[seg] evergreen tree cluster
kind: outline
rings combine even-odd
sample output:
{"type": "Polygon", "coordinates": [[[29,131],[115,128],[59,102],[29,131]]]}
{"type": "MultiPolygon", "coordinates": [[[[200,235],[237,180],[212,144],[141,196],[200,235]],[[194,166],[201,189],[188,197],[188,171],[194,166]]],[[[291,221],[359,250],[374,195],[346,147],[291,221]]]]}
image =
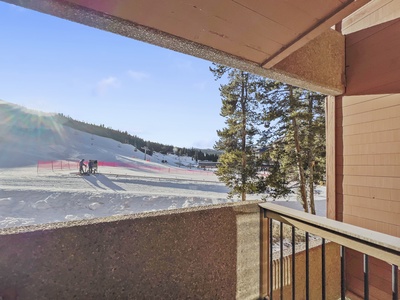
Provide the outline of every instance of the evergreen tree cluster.
{"type": "Polygon", "coordinates": [[[326,96],[284,84],[272,81],[266,81],[266,87],[262,96],[262,103],[264,107],[263,119],[265,129],[260,140],[263,144],[268,145],[267,150],[263,154],[263,159],[274,162],[275,170],[265,179],[264,184],[270,187],[270,191],[277,195],[287,195],[290,191],[290,184],[296,183],[299,188],[299,199],[303,206],[304,211],[315,214],[314,195],[314,185],[325,182],[325,116],[324,105],[326,96]]]}
{"type": "Polygon", "coordinates": [[[225,152],[220,157],[219,165],[216,174],[231,190],[228,196],[240,195],[242,200],[246,200],[246,194],[257,192],[258,183],[259,179],[257,173],[261,163],[261,160],[257,158],[254,151],[256,147],[255,140],[260,133],[261,118],[259,114],[260,108],[259,95],[264,78],[239,70],[230,68],[220,65],[213,65],[216,67],[210,69],[216,80],[226,75],[228,79],[228,84],[220,86],[220,92],[222,100],[221,116],[225,118],[226,127],[217,131],[219,138],[214,148],[225,152]]]}
{"type": "Polygon", "coordinates": [[[211,151],[215,153],[208,153],[208,151],[203,149],[204,150],[193,148],[178,148],[175,154],[179,156],[188,156],[193,158],[196,162],[200,160],[201,161],[208,161],[217,162],[219,158],[219,155],[213,151],[211,151]]]}
{"type": "Polygon", "coordinates": [[[220,92],[222,101],[221,116],[225,118],[226,127],[217,131],[219,139],[214,148],[225,152],[220,157],[220,162],[216,175],[231,189],[230,196],[236,195],[245,201],[247,193],[259,193],[275,198],[289,194],[294,184],[299,186],[299,198],[305,211],[315,213],[314,198],[314,185],[325,181],[325,123],[324,102],[325,96],[238,70],[220,65],[214,64],[210,69],[216,80],[220,79],[224,76],[228,83],[220,85],[220,92]],[[261,176],[261,170],[268,170],[267,176],[261,176]]]}

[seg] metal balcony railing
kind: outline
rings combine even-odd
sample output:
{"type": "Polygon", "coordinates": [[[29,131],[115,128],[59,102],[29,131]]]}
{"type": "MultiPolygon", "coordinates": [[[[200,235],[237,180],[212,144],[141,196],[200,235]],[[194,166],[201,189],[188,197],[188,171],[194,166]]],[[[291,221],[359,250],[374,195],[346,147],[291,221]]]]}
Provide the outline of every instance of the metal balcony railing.
{"type": "MultiPolygon", "coordinates": [[[[369,299],[370,295],[369,286],[370,271],[369,266],[369,258],[374,257],[391,265],[391,284],[392,288],[391,293],[393,300],[399,300],[398,267],[400,263],[400,238],[395,237],[337,221],[309,214],[270,203],[259,204],[263,211],[262,258],[262,293],[266,299],[282,299],[288,295],[293,299],[309,299],[316,298],[315,293],[310,297],[310,291],[314,289],[313,284],[318,286],[319,299],[327,299],[327,270],[326,263],[329,258],[326,254],[326,246],[328,242],[338,244],[340,248],[340,299],[346,299],[346,249],[351,249],[361,253],[363,258],[363,299],[369,299]],[[305,291],[301,290],[301,295],[299,295],[299,275],[296,279],[296,256],[300,252],[296,249],[299,243],[295,241],[297,231],[305,231],[304,239],[301,243],[305,252],[305,270],[302,285],[305,285],[305,291]],[[318,256],[321,260],[318,269],[320,283],[310,279],[310,236],[315,241],[314,235],[320,237],[318,256]],[[291,246],[285,251],[283,246],[284,226],[290,228],[291,246]],[[279,245],[279,255],[274,254],[273,246],[279,245]],[[279,241],[274,241],[274,234],[279,231],[279,241]],[[279,224],[278,230],[273,229],[275,222],[279,224]]],[[[312,264],[315,265],[315,259],[312,264]]]]}

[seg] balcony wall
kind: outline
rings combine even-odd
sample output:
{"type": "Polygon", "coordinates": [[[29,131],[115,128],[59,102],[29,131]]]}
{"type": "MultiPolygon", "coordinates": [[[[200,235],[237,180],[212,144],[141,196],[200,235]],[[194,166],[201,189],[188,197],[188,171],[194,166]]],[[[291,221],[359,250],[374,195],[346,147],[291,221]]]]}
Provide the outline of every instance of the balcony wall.
{"type": "Polygon", "coordinates": [[[260,211],[256,202],[231,204],[107,218],[0,230],[0,299],[6,299],[190,299],[258,299],[260,278],[260,211]]]}

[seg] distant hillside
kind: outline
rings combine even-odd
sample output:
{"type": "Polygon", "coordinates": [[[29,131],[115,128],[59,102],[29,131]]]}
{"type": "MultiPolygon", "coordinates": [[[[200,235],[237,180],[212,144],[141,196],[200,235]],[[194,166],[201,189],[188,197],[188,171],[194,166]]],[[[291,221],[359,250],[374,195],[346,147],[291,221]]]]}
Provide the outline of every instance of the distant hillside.
{"type": "Polygon", "coordinates": [[[75,129],[96,135],[111,138],[122,143],[132,145],[144,152],[147,147],[147,154],[151,156],[155,152],[164,154],[173,153],[179,156],[187,156],[192,157],[196,160],[202,160],[217,161],[219,156],[216,150],[209,149],[205,150],[192,148],[185,148],[175,147],[172,145],[165,145],[160,143],[148,141],[134,135],[132,135],[125,131],[116,130],[105,126],[104,124],[100,125],[91,124],[75,120],[62,114],[58,114],[57,117],[60,123],[75,129]]]}
{"type": "Polygon", "coordinates": [[[124,144],[130,144],[140,151],[145,152],[151,156],[155,151],[163,154],[172,153],[182,156],[187,156],[191,157],[195,160],[202,160],[217,161],[220,153],[212,149],[179,148],[172,145],[166,145],[155,142],[147,141],[134,135],[130,135],[126,130],[125,132],[107,127],[103,124],[99,125],[91,124],[76,120],[68,116],[61,114],[48,114],[27,109],[21,106],[13,104],[0,100],[0,118],[0,123],[8,120],[8,124],[16,128],[25,128],[25,130],[39,130],[46,130],[50,124],[52,129],[57,124],[67,126],[71,128],[91,134],[112,139],[124,144]],[[31,127],[34,123],[34,128],[31,127]]]}

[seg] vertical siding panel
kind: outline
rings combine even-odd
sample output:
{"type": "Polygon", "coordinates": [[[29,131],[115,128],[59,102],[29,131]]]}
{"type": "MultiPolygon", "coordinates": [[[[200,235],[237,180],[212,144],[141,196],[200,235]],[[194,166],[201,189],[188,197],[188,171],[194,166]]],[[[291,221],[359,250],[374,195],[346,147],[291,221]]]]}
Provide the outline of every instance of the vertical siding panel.
{"type": "MultiPolygon", "coordinates": [[[[336,145],[335,154],[337,158],[335,162],[336,170],[336,199],[341,199],[336,203],[337,217],[342,213],[344,222],[399,237],[400,229],[400,94],[393,95],[345,96],[336,106],[336,121],[336,145]]],[[[371,264],[371,278],[370,285],[371,299],[383,299],[390,298],[390,264],[375,260],[371,264]]],[[[358,296],[362,296],[361,283],[361,255],[353,253],[348,259],[347,264],[352,267],[347,268],[347,275],[349,279],[349,290],[358,296]]]]}
{"type": "MultiPolygon", "coordinates": [[[[386,118],[391,113],[397,115],[400,110],[400,94],[388,96],[376,95],[367,97],[345,96],[342,100],[344,105],[337,106],[335,111],[342,110],[341,118],[336,117],[336,122],[342,124],[346,120],[347,125],[342,127],[342,132],[340,136],[340,129],[336,126],[336,154],[342,154],[336,164],[336,199],[343,198],[343,215],[344,221],[356,225],[369,224],[368,227],[387,234],[397,234],[397,226],[400,226],[400,218],[396,215],[400,213],[400,140],[400,116],[393,118],[386,118]],[[370,128],[374,128],[373,132],[365,132],[368,120],[372,120],[370,128]],[[368,103],[370,111],[365,110],[364,103],[368,103]],[[390,113],[388,110],[386,100],[390,101],[390,113]],[[386,227],[379,223],[385,223],[395,227],[386,227]],[[355,219],[349,216],[358,216],[357,222],[353,223],[355,219]],[[362,132],[353,136],[347,134],[352,133],[362,132]],[[351,109],[352,115],[346,112],[351,109]],[[344,137],[346,142],[340,142],[344,137]],[[348,142],[352,139],[350,146],[348,142]]],[[[338,202],[335,209],[342,205],[338,202]]]]}

